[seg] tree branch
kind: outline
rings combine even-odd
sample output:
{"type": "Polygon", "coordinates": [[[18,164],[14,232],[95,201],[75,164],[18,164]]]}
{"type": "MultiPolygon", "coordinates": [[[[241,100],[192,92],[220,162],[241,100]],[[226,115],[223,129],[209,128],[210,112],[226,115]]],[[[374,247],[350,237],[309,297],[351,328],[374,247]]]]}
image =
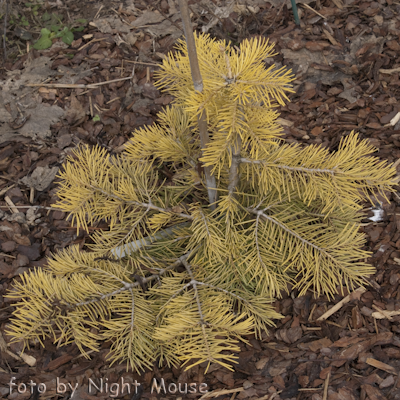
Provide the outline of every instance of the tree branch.
{"type": "Polygon", "coordinates": [[[261,214],[258,214],[256,219],[255,234],[255,240],[257,252],[258,258],[261,266],[262,265],[267,271],[267,268],[262,259],[259,246],[258,237],[258,229],[259,221],[261,214]]]}
{"type": "Polygon", "coordinates": [[[319,173],[328,173],[332,175],[339,173],[342,173],[342,171],[338,169],[325,169],[313,168],[297,167],[293,166],[293,167],[285,165],[281,165],[269,162],[265,162],[261,160],[253,160],[245,158],[241,158],[240,161],[244,163],[257,164],[262,165],[265,167],[271,167],[289,170],[290,171],[298,172],[319,173]]]}
{"type": "Polygon", "coordinates": [[[123,246],[124,241],[131,235],[136,228],[146,215],[149,212],[150,208],[148,207],[145,211],[137,220],[132,226],[128,233],[127,232],[121,240],[119,240],[119,241],[115,247],[119,247],[120,243],[123,246]]]}
{"type": "Polygon", "coordinates": [[[279,226],[280,228],[289,233],[301,241],[302,243],[312,247],[322,253],[329,258],[333,260],[335,264],[337,264],[337,260],[330,254],[327,251],[304,238],[299,235],[299,234],[287,227],[285,225],[274,218],[264,213],[263,210],[258,210],[247,208],[246,209],[247,211],[273,223],[279,226]]]}
{"type": "Polygon", "coordinates": [[[99,187],[97,187],[89,183],[89,187],[100,192],[106,196],[122,202],[129,205],[135,205],[144,208],[166,213],[172,213],[183,218],[193,220],[193,216],[187,214],[174,212],[171,208],[165,208],[159,207],[155,205],[149,199],[149,203],[145,203],[134,201],[127,201],[120,197],[115,195],[116,194],[106,192],[106,191],[99,187]]]}
{"type": "Polygon", "coordinates": [[[242,160],[240,156],[241,152],[241,147],[242,141],[238,133],[237,135],[237,139],[236,143],[232,146],[232,162],[230,168],[229,177],[229,181],[228,190],[230,195],[234,195],[233,194],[239,182],[239,168],[241,160],[242,160]]]}
{"type": "Polygon", "coordinates": [[[132,288],[129,289],[129,290],[131,294],[132,299],[131,314],[131,318],[130,327],[132,331],[134,328],[134,310],[135,306],[134,297],[134,293],[132,288]]]}
{"type": "Polygon", "coordinates": [[[207,338],[207,334],[205,330],[205,325],[206,327],[207,323],[205,320],[204,322],[204,316],[202,310],[199,296],[197,286],[197,281],[195,280],[189,264],[186,259],[182,261],[182,262],[186,269],[191,279],[191,283],[194,290],[199,314],[200,318],[200,323],[202,331],[203,336],[204,344],[207,350],[208,356],[208,361],[214,361],[214,357],[213,359],[212,354],[207,338]]]}
{"type": "MultiPolygon", "coordinates": [[[[109,273],[105,271],[94,268],[93,270],[99,272],[103,272],[108,275],[110,275],[123,284],[123,287],[108,293],[104,294],[98,298],[92,299],[82,302],[73,304],[65,303],[69,308],[74,308],[91,304],[105,299],[116,295],[124,291],[131,290],[136,287],[140,286],[140,282],[127,282],[122,280],[114,275],[109,273]]],[[[176,260],[175,262],[163,269],[160,269],[159,273],[151,275],[147,277],[142,279],[141,283],[145,284],[159,278],[161,275],[165,274],[168,270],[174,269],[183,264],[183,262],[190,258],[197,249],[193,249],[176,260]]]]}
{"type": "Polygon", "coordinates": [[[186,284],[181,288],[174,293],[163,306],[156,318],[156,324],[162,311],[170,302],[171,301],[183,291],[189,287],[192,286],[194,289],[194,285],[197,285],[209,287],[215,290],[217,290],[229,295],[243,302],[247,305],[250,305],[248,301],[240,296],[236,295],[233,293],[229,291],[207,283],[195,280],[196,279],[192,278],[191,281],[186,284]]]}
{"type": "MultiPolygon", "coordinates": [[[[178,0],[180,9],[181,15],[187,46],[193,82],[195,91],[202,92],[203,90],[203,82],[200,71],[195,43],[187,2],[186,0],[178,0]]],[[[215,210],[218,197],[216,181],[215,176],[211,175],[212,168],[204,166],[204,170],[205,174],[209,200],[211,209],[215,210]]],[[[203,109],[198,117],[198,122],[202,154],[209,141],[206,113],[205,109],[203,109]]]]}

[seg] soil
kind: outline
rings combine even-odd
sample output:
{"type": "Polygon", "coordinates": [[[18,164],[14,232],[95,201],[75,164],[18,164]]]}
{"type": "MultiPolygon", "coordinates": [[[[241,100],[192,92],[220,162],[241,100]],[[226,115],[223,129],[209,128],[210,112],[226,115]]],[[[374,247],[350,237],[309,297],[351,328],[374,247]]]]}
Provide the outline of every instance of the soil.
{"type": "MultiPolygon", "coordinates": [[[[400,327],[400,197],[396,191],[376,205],[365,204],[367,216],[361,229],[366,235],[371,256],[367,261],[376,266],[376,274],[371,276],[364,292],[338,295],[334,298],[284,295],[274,305],[285,317],[260,340],[248,336],[232,373],[215,364],[206,375],[202,365],[186,370],[155,367],[141,376],[127,371],[125,365],[109,367],[104,358],[108,344],[90,360],[83,359],[74,345],[58,348],[47,339],[43,348],[38,345],[25,352],[29,358],[20,359],[21,344],[11,343],[5,331],[14,307],[6,295],[14,278],[27,270],[46,265],[46,256],[73,243],[86,244],[88,234],[71,227],[64,213],[49,208],[56,200],[56,175],[66,156],[79,144],[98,145],[119,153],[135,128],[154,122],[158,112],[173,99],[153,87],[153,73],[182,33],[178,7],[173,0],[149,1],[68,1],[42,2],[35,17],[25,2],[13,1],[8,12],[26,16],[29,25],[24,27],[32,36],[27,54],[28,42],[18,36],[18,23],[7,27],[7,57],[0,71],[0,239],[0,399],[68,399],[72,391],[56,394],[57,379],[78,386],[73,399],[111,398],[109,393],[88,393],[88,380],[101,377],[115,383],[123,377],[143,383],[137,394],[117,396],[124,399],[199,398],[199,394],[151,394],[151,384],[154,377],[169,382],[207,383],[209,391],[227,390],[212,395],[219,399],[310,399],[315,400],[400,399],[400,327]],[[71,23],[80,18],[89,20],[84,30],[74,33],[74,41],[68,46],[57,38],[49,50],[34,50],[31,43],[39,37],[41,17],[45,11],[58,13],[71,23]],[[42,394],[35,389],[19,395],[16,386],[10,395],[9,382],[13,376],[16,383],[45,383],[48,390],[42,394]],[[44,83],[66,84],[66,88],[26,85],[44,83]],[[326,319],[317,320],[336,304],[339,308],[326,319]],[[112,80],[110,84],[87,88],[83,86],[112,80]]],[[[400,87],[400,4],[392,0],[321,0],[298,3],[301,24],[296,26],[289,2],[252,0],[229,6],[227,1],[190,2],[193,27],[238,44],[245,38],[262,35],[274,42],[278,55],[265,63],[289,66],[296,75],[291,102],[279,109],[287,143],[320,144],[334,151],[342,137],[354,130],[373,144],[382,160],[397,162],[400,157],[399,91],[400,87]]]]}

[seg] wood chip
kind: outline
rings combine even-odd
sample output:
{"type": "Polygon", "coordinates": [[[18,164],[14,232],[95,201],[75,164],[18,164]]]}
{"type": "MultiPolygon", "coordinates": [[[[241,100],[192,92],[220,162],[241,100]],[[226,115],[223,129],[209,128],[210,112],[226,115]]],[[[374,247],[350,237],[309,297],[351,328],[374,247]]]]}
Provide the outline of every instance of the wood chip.
{"type": "Polygon", "coordinates": [[[339,44],[334,38],[327,30],[323,29],[323,31],[327,38],[331,43],[333,45],[339,45],[339,44]]]}
{"type": "Polygon", "coordinates": [[[5,189],[0,190],[0,196],[4,195],[7,191],[15,186],[15,184],[13,184],[9,186],[4,188],[5,189]]]}
{"type": "Polygon", "coordinates": [[[390,121],[390,125],[395,126],[400,119],[400,112],[398,112],[390,121]]]}
{"type": "Polygon", "coordinates": [[[392,69],[380,69],[379,72],[385,74],[392,74],[400,72],[400,67],[392,69]]]}
{"type": "Polygon", "coordinates": [[[36,358],[32,356],[25,354],[27,353],[23,353],[19,355],[24,361],[27,364],[32,367],[36,365],[36,358]]]}
{"type": "Polygon", "coordinates": [[[360,299],[361,295],[367,291],[364,287],[360,287],[353,292],[348,295],[340,301],[334,306],[316,320],[319,321],[323,321],[330,317],[330,316],[336,312],[345,304],[355,299],[360,299]]]}
{"type": "Polygon", "coordinates": [[[391,311],[383,310],[374,304],[371,306],[377,311],[372,313],[372,317],[376,319],[384,319],[393,320],[392,316],[400,315],[400,311],[391,311]]]}
{"type": "Polygon", "coordinates": [[[220,389],[209,392],[203,395],[199,400],[200,400],[213,397],[217,397],[225,394],[236,393],[244,391],[244,388],[242,387],[238,388],[232,389],[220,389]]]}
{"type": "Polygon", "coordinates": [[[4,198],[6,202],[12,211],[13,213],[17,213],[19,212],[15,205],[12,201],[8,196],[5,196],[4,198]]]}
{"type": "Polygon", "coordinates": [[[315,10],[310,6],[309,5],[304,3],[299,3],[309,9],[317,15],[325,19],[326,19],[326,17],[315,10]]]}
{"type": "Polygon", "coordinates": [[[283,118],[279,118],[275,121],[280,124],[284,126],[292,127],[294,124],[294,122],[283,118]]]}
{"type": "Polygon", "coordinates": [[[47,370],[51,371],[56,369],[72,360],[74,357],[71,355],[66,353],[59,357],[49,362],[49,363],[46,368],[47,370]]]}
{"type": "Polygon", "coordinates": [[[380,361],[373,358],[367,358],[366,363],[376,368],[387,372],[391,374],[397,375],[397,371],[396,368],[393,367],[380,361]]]}
{"type": "Polygon", "coordinates": [[[344,7],[344,6],[341,0],[332,0],[335,5],[340,9],[343,9],[344,7]]]}

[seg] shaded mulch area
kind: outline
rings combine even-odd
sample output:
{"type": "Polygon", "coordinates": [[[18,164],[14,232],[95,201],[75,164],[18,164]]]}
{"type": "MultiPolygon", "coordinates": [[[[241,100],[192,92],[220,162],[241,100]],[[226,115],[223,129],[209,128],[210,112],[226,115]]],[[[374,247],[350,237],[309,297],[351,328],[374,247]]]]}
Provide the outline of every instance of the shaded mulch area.
{"type": "MultiPolygon", "coordinates": [[[[171,97],[160,92],[153,86],[153,74],[163,57],[181,34],[179,15],[173,1],[113,3],[114,8],[105,2],[93,2],[92,24],[77,36],[71,46],[54,45],[50,50],[30,52],[6,63],[1,72],[4,86],[0,114],[0,330],[8,343],[4,330],[14,308],[5,295],[15,277],[31,268],[43,266],[50,254],[75,242],[83,247],[88,239],[87,233],[71,228],[64,212],[45,209],[56,201],[56,183],[53,177],[67,155],[78,144],[100,145],[112,152],[119,152],[135,128],[153,123],[158,112],[172,101],[171,97]],[[50,77],[49,83],[63,83],[67,87],[12,87],[11,75],[16,83],[39,83],[50,77]],[[54,117],[45,123],[45,113],[54,117]],[[43,125],[33,126],[36,117],[43,125]]],[[[218,399],[310,399],[315,400],[400,399],[400,327],[400,288],[400,198],[397,193],[391,193],[367,215],[382,215],[378,220],[365,219],[362,228],[368,239],[368,249],[374,254],[367,260],[377,268],[364,293],[360,292],[323,322],[317,319],[349,293],[330,299],[308,295],[300,297],[285,294],[275,302],[276,309],[286,317],[259,340],[249,337],[232,372],[215,365],[205,375],[205,366],[199,365],[188,371],[155,367],[141,376],[127,371],[124,365],[109,367],[105,360],[108,342],[89,360],[80,357],[77,347],[59,348],[46,339],[44,349],[37,344],[27,353],[37,361],[33,367],[3,350],[0,361],[0,397],[8,399],[69,398],[68,393],[56,394],[57,379],[74,387],[78,384],[74,399],[108,398],[110,393],[88,392],[89,378],[98,383],[101,377],[111,383],[136,380],[142,384],[137,394],[119,394],[118,398],[198,398],[199,394],[150,393],[153,378],[163,379],[168,383],[207,383],[209,390],[236,389],[218,399]],[[46,394],[9,392],[8,385],[12,376],[16,383],[46,383],[46,394]]],[[[265,63],[290,66],[296,74],[291,102],[280,110],[286,140],[291,143],[319,144],[335,151],[341,138],[354,129],[375,146],[381,159],[396,162],[400,157],[399,91],[400,53],[400,5],[392,0],[365,1],[317,0],[300,6],[301,26],[294,25],[291,10],[281,2],[248,1],[246,5],[224,9],[226,2],[192,2],[193,24],[198,29],[206,28],[214,36],[239,42],[244,38],[259,35],[268,36],[279,54],[265,63]]],[[[21,344],[10,344],[8,350],[15,355],[21,350],[21,344]]],[[[79,15],[80,3],[75,1],[73,11],[79,15]]]]}

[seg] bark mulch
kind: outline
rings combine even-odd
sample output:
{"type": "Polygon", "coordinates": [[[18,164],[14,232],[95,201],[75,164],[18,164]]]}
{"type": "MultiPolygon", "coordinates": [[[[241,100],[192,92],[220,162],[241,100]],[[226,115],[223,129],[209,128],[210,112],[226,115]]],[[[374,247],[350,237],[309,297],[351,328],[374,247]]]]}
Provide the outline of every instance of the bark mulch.
{"type": "MultiPolygon", "coordinates": [[[[22,56],[7,59],[1,71],[0,116],[0,329],[7,344],[0,340],[0,399],[95,399],[112,398],[104,387],[103,393],[88,390],[90,379],[94,382],[140,382],[139,391],[113,397],[126,399],[199,398],[202,394],[151,392],[153,377],[168,383],[197,383],[206,383],[209,391],[226,390],[213,395],[220,399],[264,399],[361,400],[400,399],[400,285],[400,197],[396,192],[376,205],[365,204],[368,214],[361,229],[368,239],[367,249],[374,253],[368,260],[378,270],[364,290],[338,295],[334,298],[285,295],[275,302],[276,309],[286,317],[259,340],[249,336],[240,353],[233,373],[214,364],[206,375],[203,364],[188,371],[155,367],[141,376],[127,371],[124,365],[109,367],[105,359],[108,343],[89,360],[83,359],[74,345],[58,348],[47,339],[44,348],[35,345],[24,360],[18,358],[21,344],[11,344],[4,332],[14,307],[5,296],[14,278],[25,271],[45,265],[47,256],[73,243],[85,246],[88,234],[71,227],[64,212],[48,209],[56,200],[55,176],[67,154],[79,144],[98,145],[119,153],[135,128],[154,122],[156,114],[173,99],[154,88],[153,75],[164,56],[182,34],[178,6],[172,1],[128,1],[122,2],[56,2],[46,4],[48,12],[56,10],[70,18],[87,17],[90,22],[83,32],[77,32],[70,47],[58,41],[48,50],[26,52],[26,42],[18,42],[10,31],[7,35],[20,45],[22,56]],[[15,383],[45,383],[47,390],[42,395],[28,386],[23,395],[14,387],[11,395],[8,384],[13,376],[15,383]],[[56,393],[58,382],[77,387],[72,398],[70,388],[64,393],[56,393]],[[45,82],[59,86],[27,86],[45,82]],[[324,313],[337,306],[329,317],[324,313]]],[[[289,2],[255,0],[231,5],[224,1],[191,2],[193,25],[215,36],[238,43],[245,38],[258,35],[268,36],[279,54],[265,63],[290,66],[296,74],[291,102],[280,109],[286,141],[319,144],[335,151],[341,138],[354,129],[375,146],[381,159],[396,162],[400,157],[399,87],[400,59],[400,4],[392,0],[321,0],[298,3],[301,25],[294,24],[289,2]]],[[[16,1],[13,6],[23,13],[30,13],[24,3],[16,1]]]]}

